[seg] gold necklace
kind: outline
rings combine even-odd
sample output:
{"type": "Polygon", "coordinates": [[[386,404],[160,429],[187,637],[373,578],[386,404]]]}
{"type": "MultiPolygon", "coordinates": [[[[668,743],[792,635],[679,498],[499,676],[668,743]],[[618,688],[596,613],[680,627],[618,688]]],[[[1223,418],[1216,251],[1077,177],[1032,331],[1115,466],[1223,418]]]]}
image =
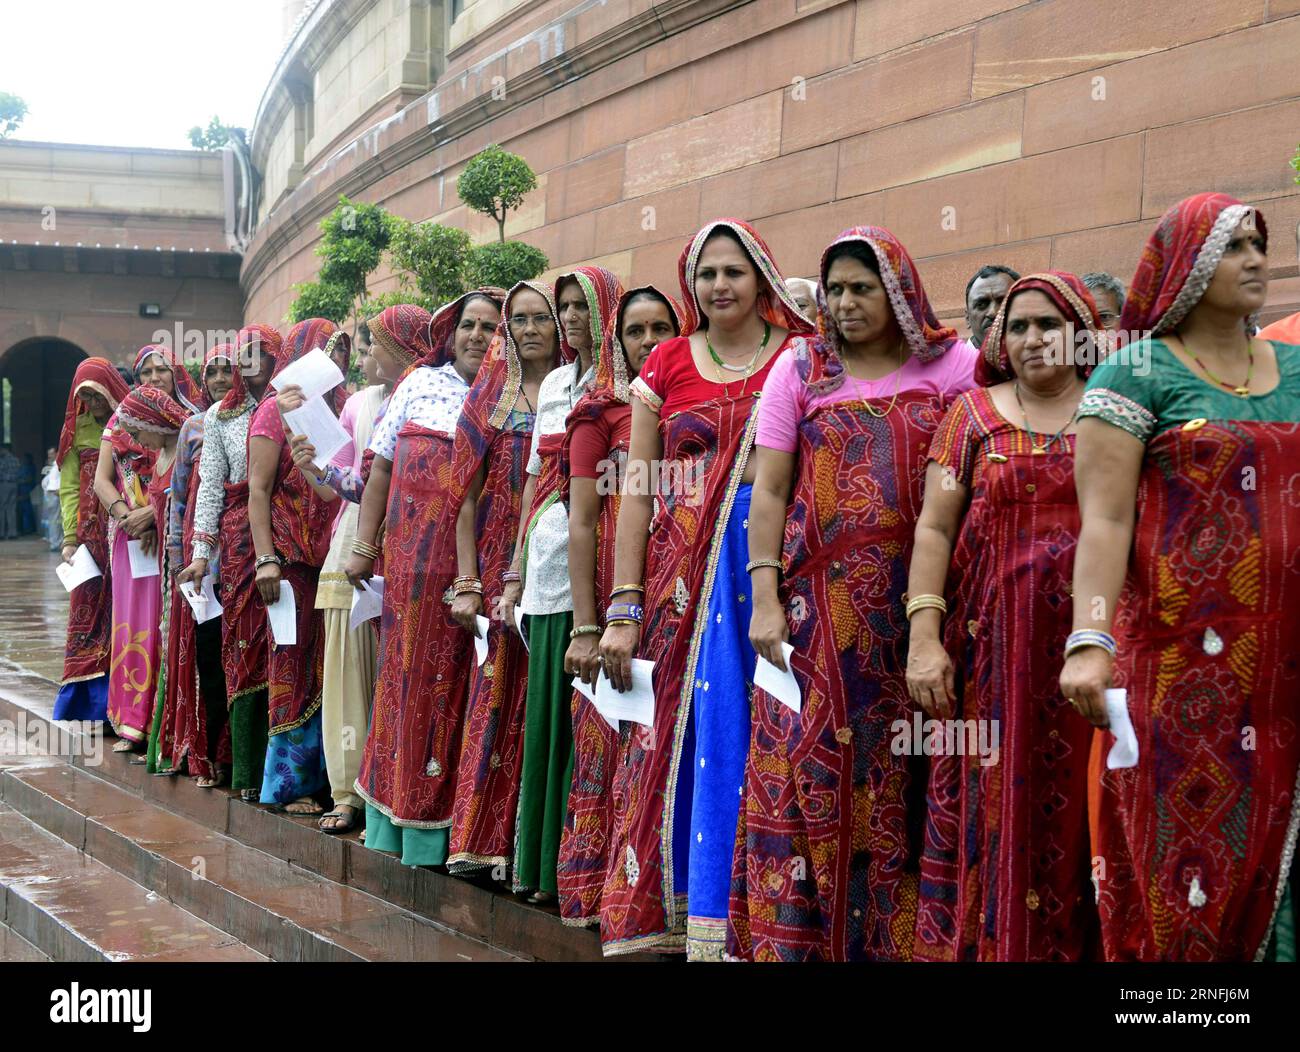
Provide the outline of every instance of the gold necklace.
{"type": "Polygon", "coordinates": [[[1019,380],[1016,380],[1013,385],[1013,390],[1024,421],[1024,428],[1030,439],[1032,454],[1045,454],[1052,443],[1062,439],[1065,432],[1074,421],[1077,415],[1077,411],[1058,432],[1050,437],[1040,446],[1035,440],[1037,434],[1031,427],[1025,406],[1021,397],[1019,380]]]}
{"type": "Polygon", "coordinates": [[[1250,383],[1255,362],[1255,357],[1252,337],[1248,339],[1248,361],[1245,379],[1241,385],[1234,385],[1218,378],[1200,359],[1190,348],[1182,337],[1177,337],[1185,351],[1208,378],[1217,385],[1226,389],[1240,397],[1245,398],[1250,396],[1250,383]]]}
{"type": "MultiPolygon", "coordinates": [[[[769,343],[771,332],[771,324],[765,322],[765,332],[762,340],[754,352],[748,364],[744,366],[742,375],[735,379],[746,381],[752,376],[759,356],[769,343]]],[[[706,347],[719,383],[725,386],[729,381],[723,377],[722,368],[725,367],[736,372],[741,372],[741,368],[728,366],[718,355],[713,348],[706,329],[705,335],[706,347]]],[[[745,388],[742,386],[742,395],[745,388]]]]}
{"type": "MultiPolygon", "coordinates": [[[[887,417],[894,408],[898,399],[901,389],[901,372],[906,360],[906,347],[905,338],[900,338],[898,349],[899,355],[899,365],[895,371],[896,379],[895,390],[888,406],[881,412],[873,408],[869,400],[864,400],[864,406],[870,414],[878,418],[887,417]]],[[[847,373],[847,361],[844,367],[847,373]]]]}

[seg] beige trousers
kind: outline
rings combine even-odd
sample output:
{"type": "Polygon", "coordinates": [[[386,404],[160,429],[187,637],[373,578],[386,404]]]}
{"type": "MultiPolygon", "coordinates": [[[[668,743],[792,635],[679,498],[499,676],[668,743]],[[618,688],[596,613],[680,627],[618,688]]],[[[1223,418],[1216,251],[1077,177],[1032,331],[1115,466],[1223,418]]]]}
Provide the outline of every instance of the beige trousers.
{"type": "Polygon", "coordinates": [[[325,645],[322,714],[322,729],[328,774],[335,807],[346,806],[363,809],[363,801],[355,794],[354,784],[359,774],[362,756],[367,736],[369,715],[375,688],[377,667],[377,639],[371,624],[367,623],[352,631],[347,627],[351,611],[344,609],[324,609],[325,645]]]}

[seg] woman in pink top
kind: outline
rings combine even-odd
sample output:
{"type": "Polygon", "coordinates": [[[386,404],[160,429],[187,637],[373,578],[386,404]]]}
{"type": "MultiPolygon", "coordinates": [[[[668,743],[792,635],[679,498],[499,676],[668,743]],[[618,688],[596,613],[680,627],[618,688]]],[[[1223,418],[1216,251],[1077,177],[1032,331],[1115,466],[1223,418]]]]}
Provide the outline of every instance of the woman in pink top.
{"type": "Polygon", "coordinates": [[[930,439],[950,401],[973,384],[974,354],[957,349],[954,330],[939,327],[909,255],[889,231],[868,226],[845,231],[825,250],[819,274],[820,337],[794,341],[772,368],[760,404],[749,537],[753,591],[750,639],[758,655],[784,670],[783,642],[793,644],[792,665],[803,703],[798,713],[756,686],[728,936],[730,954],[757,960],[906,960],[912,953],[918,884],[917,848],[926,781],[914,758],[891,749],[894,721],[911,719],[912,707],[905,683],[907,625],[902,601],[930,439]]]}

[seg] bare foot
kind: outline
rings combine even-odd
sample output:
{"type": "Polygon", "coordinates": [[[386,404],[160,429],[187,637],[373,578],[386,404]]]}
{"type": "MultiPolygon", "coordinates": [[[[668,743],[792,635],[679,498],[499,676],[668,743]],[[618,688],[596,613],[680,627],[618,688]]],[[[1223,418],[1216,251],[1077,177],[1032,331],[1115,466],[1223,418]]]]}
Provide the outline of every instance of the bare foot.
{"type": "Polygon", "coordinates": [[[308,795],[297,799],[284,806],[283,812],[294,815],[318,815],[323,813],[324,808],[308,795]]]}
{"type": "Polygon", "coordinates": [[[135,743],[127,739],[121,739],[115,743],[112,749],[113,753],[125,753],[134,751],[137,747],[135,743]]]}

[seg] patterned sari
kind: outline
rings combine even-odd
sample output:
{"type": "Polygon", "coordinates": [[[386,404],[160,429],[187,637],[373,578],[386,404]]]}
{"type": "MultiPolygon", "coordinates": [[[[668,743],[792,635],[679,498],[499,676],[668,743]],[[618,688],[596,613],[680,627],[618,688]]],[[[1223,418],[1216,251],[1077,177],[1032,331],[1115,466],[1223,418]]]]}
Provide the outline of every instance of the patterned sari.
{"type": "MultiPolygon", "coordinates": [[[[558,898],[562,921],[569,925],[586,926],[599,923],[601,895],[605,879],[613,814],[611,790],[618,753],[618,733],[597,713],[592,703],[580,692],[573,691],[571,712],[574,749],[574,765],[557,864],[558,898]]],[[[570,444],[577,424],[598,419],[631,400],[626,354],[620,339],[624,310],[632,297],[649,292],[666,304],[676,323],[676,335],[682,335],[686,323],[682,307],[674,300],[649,286],[625,291],[608,323],[604,340],[605,353],[597,359],[594,387],[580,400],[568,418],[560,459],[561,499],[568,501],[570,444]]],[[[598,607],[614,586],[614,540],[628,450],[627,441],[610,447],[607,454],[616,471],[618,487],[602,499],[596,534],[595,593],[598,607]]]]}
{"type": "MultiPolygon", "coordinates": [[[[601,935],[606,955],[687,948],[689,910],[693,956],[721,956],[727,887],[748,721],[748,681],[754,667],[727,666],[726,644],[735,643],[745,602],[734,586],[747,587],[747,581],[732,581],[729,566],[745,525],[737,505],[747,500],[750,487],[742,482],[756,427],[757,394],[774,357],[747,381],[715,385],[714,397],[660,419],[663,464],[645,557],[645,612],[639,654],[654,661],[654,726],[624,723],[621,733],[621,760],[612,789],[614,816],[610,856],[601,902],[601,935]],[[706,687],[700,668],[716,656],[719,681],[706,687]],[[711,749],[715,764],[699,764],[702,751],[711,749]],[[704,641],[710,621],[723,627],[704,641]],[[706,852],[702,825],[709,828],[706,852]]],[[[693,330],[703,314],[694,293],[697,262],[707,240],[721,226],[738,237],[760,275],[759,314],[797,336],[809,327],[786,291],[784,280],[757,232],[740,220],[718,220],[704,226],[686,246],[679,260],[679,280],[693,330]]],[[[631,391],[658,415],[666,399],[648,384],[649,361],[631,391]]],[[[651,354],[691,353],[684,341],[667,341],[651,354]]]]}
{"type": "Polygon", "coordinates": [[[75,543],[86,546],[103,575],[86,581],[70,594],[63,677],[54,712],[55,719],[103,719],[107,700],[107,679],[110,657],[112,585],[107,535],[108,517],[93,488],[100,450],[101,429],[95,426],[78,393],[90,389],[103,396],[113,411],[129,391],[112,365],[102,358],[89,358],[79,364],[70,391],[56,461],[60,469],[68,456],[77,456],[78,480],[75,543]],[[79,431],[86,435],[85,441],[77,441],[79,431]]]}
{"type": "MultiPolygon", "coordinates": [[[[733,956],[763,960],[908,960],[912,956],[917,904],[919,838],[924,815],[925,760],[896,753],[891,745],[896,720],[911,720],[913,708],[905,683],[907,627],[903,604],[915,525],[921,508],[926,454],[945,407],[942,396],[919,388],[896,391],[896,398],[849,399],[815,404],[797,427],[796,472],[785,532],[783,600],[788,612],[793,667],[801,688],[802,710],[799,714],[757,689],[732,896],[728,950],[733,956]]],[[[799,342],[794,352],[797,373],[812,394],[833,393],[845,380],[838,333],[825,300],[825,282],[831,251],[845,242],[859,242],[874,254],[893,312],[913,357],[924,363],[937,361],[955,344],[955,333],[938,325],[909,254],[887,229],[870,227],[847,230],[823,254],[819,292],[822,338],[799,342]]]]}
{"type": "Polygon", "coordinates": [[[1222,194],[1200,194],[1169,209],[1146,245],[1120,328],[1153,333],[1131,350],[1151,353],[1151,369],[1140,372],[1115,355],[1097,367],[1079,413],[1100,418],[1145,442],[1132,551],[1115,621],[1117,686],[1123,686],[1140,753],[1135,767],[1103,771],[1097,833],[1099,904],[1107,960],[1251,960],[1265,957],[1274,923],[1295,908],[1292,869],[1300,807],[1300,736],[1297,732],[1300,638],[1300,567],[1296,556],[1300,534],[1300,348],[1274,343],[1280,382],[1273,391],[1241,397],[1207,383],[1165,349],[1159,337],[1174,330],[1205,292],[1240,221],[1253,214],[1256,229],[1267,238],[1265,223],[1254,209],[1222,194]]]}
{"type": "MultiPolygon", "coordinates": [[[[452,481],[441,536],[455,537],[455,518],[481,465],[488,465],[477,507],[475,532],[484,606],[490,620],[487,658],[482,666],[472,667],[457,776],[448,864],[452,872],[468,872],[493,866],[505,880],[514,854],[514,833],[519,787],[527,656],[516,630],[493,615],[503,588],[501,577],[510,565],[517,534],[534,414],[515,409],[522,390],[522,366],[507,320],[514,295],[527,286],[545,297],[559,332],[551,288],[538,282],[523,282],[513,288],[504,305],[499,357],[490,352],[469,394],[457,428],[452,455],[452,481]]],[[[444,545],[442,566],[454,567],[454,545],[444,545]]],[[[562,364],[558,350],[552,368],[562,364]]]]}
{"type": "MultiPolygon", "coordinates": [[[[1061,696],[1057,673],[1072,619],[1071,578],[1080,523],[1074,480],[1074,436],[1068,434],[1041,450],[1026,431],[1004,419],[985,388],[963,394],[945,418],[928,457],[948,469],[970,494],[948,574],[949,611],[945,623],[945,645],[958,669],[959,718],[998,730],[991,757],[975,751],[932,758],[916,949],[916,959],[1020,961],[1091,960],[1099,946],[1088,831],[1088,759],[1094,733],[1061,696]]],[[[1096,331],[1095,306],[1084,284],[1071,273],[1027,275],[1013,284],[987,337],[981,371],[989,385],[1013,378],[1004,340],[1006,312],[1017,293],[1033,288],[1050,298],[1076,331],[1096,331]]]]}

